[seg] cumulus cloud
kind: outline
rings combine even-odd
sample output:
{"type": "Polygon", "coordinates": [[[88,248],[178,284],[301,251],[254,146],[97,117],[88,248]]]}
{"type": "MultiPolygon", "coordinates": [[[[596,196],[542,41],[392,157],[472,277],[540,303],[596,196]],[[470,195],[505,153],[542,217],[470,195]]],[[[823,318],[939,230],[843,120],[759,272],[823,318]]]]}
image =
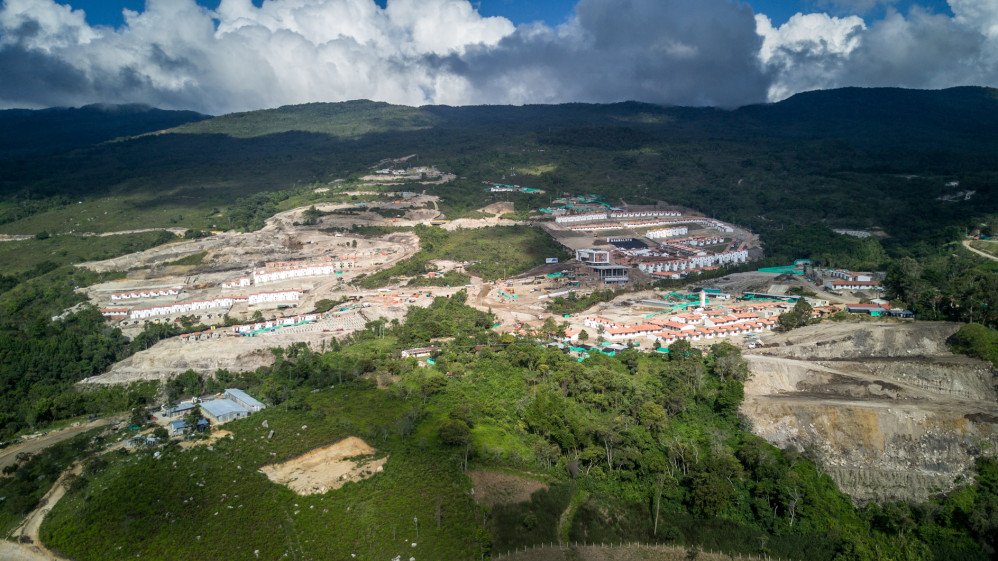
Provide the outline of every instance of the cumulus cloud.
{"type": "Polygon", "coordinates": [[[950,6],[955,16],[934,14],[916,5],[906,15],[890,9],[883,18],[868,25],[856,16],[837,18],[822,14],[798,14],[777,28],[765,15],[756,15],[758,31],[765,39],[759,54],[764,65],[774,73],[769,93],[770,100],[779,100],[799,91],[846,86],[888,86],[918,88],[942,88],[963,85],[998,85],[998,4],[991,0],[951,0],[950,6]]]}
{"type": "Polygon", "coordinates": [[[726,0],[705,0],[694,5],[676,0],[581,0],[571,21],[557,28],[532,23],[516,28],[503,17],[482,17],[467,0],[390,0],[383,9],[372,0],[267,0],[258,8],[249,0],[225,0],[212,12],[189,0],[149,0],[143,12],[125,11],[125,24],[116,29],[88,26],[83,12],[49,0],[4,0],[0,13],[0,104],[7,106],[40,106],[139,101],[159,106],[192,108],[214,113],[304,102],[367,98],[411,105],[434,103],[448,104],[642,100],[666,103],[734,105],[765,99],[767,81],[755,54],[761,45],[750,7],[726,0]]]}
{"type": "MultiPolygon", "coordinates": [[[[579,0],[569,21],[555,28],[538,23],[515,26],[503,17],[482,17],[468,0],[389,0],[383,9],[373,0],[266,0],[258,7],[250,0],[222,0],[216,10],[207,10],[192,0],[148,0],[143,12],[125,11],[124,24],[116,28],[87,25],[84,13],[52,0],[2,0],[0,7],[0,108],[138,102],[169,108],[188,108],[216,114],[296,103],[365,98],[409,105],[436,104],[607,102],[634,99],[665,104],[732,106],[778,99],[803,90],[851,85],[890,85],[921,87],[998,83],[998,4],[991,0],[951,0],[952,16],[936,15],[916,8],[903,15],[889,8],[885,17],[867,24],[857,16],[832,17],[826,14],[798,14],[779,27],[744,3],[731,0],[579,0]]],[[[838,0],[862,4],[882,0],[838,0]]]]}

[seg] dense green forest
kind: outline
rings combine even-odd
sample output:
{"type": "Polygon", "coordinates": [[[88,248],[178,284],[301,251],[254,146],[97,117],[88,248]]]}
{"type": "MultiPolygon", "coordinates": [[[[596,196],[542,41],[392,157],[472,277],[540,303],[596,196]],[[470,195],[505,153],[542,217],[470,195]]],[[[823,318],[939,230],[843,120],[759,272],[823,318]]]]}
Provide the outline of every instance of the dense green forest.
{"type": "MultiPolygon", "coordinates": [[[[42,525],[43,540],[66,556],[105,559],[144,557],[180,559],[239,558],[391,558],[401,554],[434,559],[462,559],[558,540],[667,543],[798,559],[988,559],[994,553],[998,531],[998,463],[980,459],[975,482],[929,503],[856,506],[806,456],[780,451],[747,431],[737,413],[748,368],[735,347],[722,343],[702,352],[678,342],[665,354],[628,351],[612,357],[597,354],[581,362],[536,340],[491,332],[492,316],[464,305],[464,293],[411,310],[404,324],[373,322],[341,345],[315,353],[302,344],[277,351],[275,365],[240,374],[220,372],[222,382],[244,388],[271,404],[267,410],[225,425],[234,435],[208,448],[185,450],[172,444],[92,463],[42,525]],[[383,472],[327,493],[300,496],[268,480],[257,469],[352,435],[362,437],[389,458],[383,472]],[[472,499],[467,469],[501,470],[546,482],[529,502],[485,507],[472,499]],[[397,349],[436,337],[454,337],[441,345],[432,367],[399,357],[397,349]]],[[[203,391],[209,382],[192,373],[175,385],[176,396],[203,391]]]]}
{"type": "Polygon", "coordinates": [[[132,342],[126,341],[119,329],[108,327],[99,311],[86,303],[78,288],[122,277],[123,273],[99,273],[69,264],[82,260],[103,259],[141,250],[175,240],[175,236],[167,232],[149,232],[138,234],[81,238],[73,236],[5,242],[0,246],[0,254],[8,265],[5,274],[0,275],[0,443],[20,432],[42,428],[55,421],[87,414],[111,414],[150,402],[158,392],[154,384],[82,393],[72,388],[78,380],[104,372],[115,362],[169,334],[167,326],[150,326],[132,342]]]}

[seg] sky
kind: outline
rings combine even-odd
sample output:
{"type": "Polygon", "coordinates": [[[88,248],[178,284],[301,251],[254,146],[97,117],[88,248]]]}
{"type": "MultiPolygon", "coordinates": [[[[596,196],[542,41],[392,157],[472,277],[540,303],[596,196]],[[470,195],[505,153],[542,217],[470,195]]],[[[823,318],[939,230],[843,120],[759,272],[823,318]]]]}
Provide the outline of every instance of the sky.
{"type": "Polygon", "coordinates": [[[453,105],[641,101],[670,105],[731,107],[778,101],[803,91],[851,86],[937,89],[963,85],[998,86],[998,0],[531,0],[0,0],[0,108],[74,106],[95,103],[133,103],[218,114],[309,102],[369,99],[407,105],[444,104],[453,105]]]}

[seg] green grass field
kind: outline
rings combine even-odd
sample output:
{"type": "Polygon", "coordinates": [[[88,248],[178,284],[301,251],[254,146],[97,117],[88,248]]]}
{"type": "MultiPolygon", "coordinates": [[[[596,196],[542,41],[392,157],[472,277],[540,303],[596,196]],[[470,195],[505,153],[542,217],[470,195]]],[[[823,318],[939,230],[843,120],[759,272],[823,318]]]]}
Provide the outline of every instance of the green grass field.
{"type": "Polygon", "coordinates": [[[46,239],[32,239],[0,243],[0,262],[4,267],[4,273],[9,274],[29,270],[45,262],[61,265],[106,259],[125,254],[148,249],[178,239],[175,235],[165,231],[107,236],[90,236],[84,237],[72,235],[53,236],[46,239]]]}
{"type": "Polygon", "coordinates": [[[165,447],[158,459],[150,451],[116,456],[102,472],[86,476],[86,484],[62,500],[46,520],[41,531],[44,542],[68,557],[94,559],[195,559],[317,559],[390,559],[398,555],[420,559],[469,559],[479,554],[475,507],[458,461],[443,450],[399,436],[395,427],[410,405],[362,383],[340,385],[334,389],[310,394],[299,409],[272,408],[224,426],[233,433],[233,439],[222,439],[211,448],[199,447],[185,451],[176,446],[165,447]],[[257,470],[264,464],[284,461],[354,434],[389,456],[383,473],[323,494],[301,496],[269,480],[257,470]],[[265,438],[271,428],[276,433],[272,439],[265,438]]]}
{"type": "Polygon", "coordinates": [[[546,257],[556,257],[563,261],[570,257],[563,247],[542,230],[528,226],[497,227],[448,231],[435,227],[418,226],[413,230],[420,236],[421,244],[420,251],[410,259],[361,280],[360,285],[370,288],[388,284],[393,277],[404,276],[415,277],[423,275],[433,267],[429,262],[435,259],[476,262],[466,267],[467,272],[489,280],[517,275],[544,263],[546,257]]]}

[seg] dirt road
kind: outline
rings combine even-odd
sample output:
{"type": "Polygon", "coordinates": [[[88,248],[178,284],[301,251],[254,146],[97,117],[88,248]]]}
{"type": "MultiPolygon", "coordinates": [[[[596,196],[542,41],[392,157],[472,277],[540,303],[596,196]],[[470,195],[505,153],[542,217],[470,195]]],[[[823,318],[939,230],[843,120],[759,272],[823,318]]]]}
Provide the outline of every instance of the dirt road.
{"type": "Polygon", "coordinates": [[[974,253],[981,256],[994,261],[998,261],[998,257],[996,257],[987,253],[970,246],[970,240],[964,240],[962,243],[965,248],[974,253]]]}
{"type": "Polygon", "coordinates": [[[92,422],[84,423],[75,427],[71,427],[50,432],[36,438],[10,446],[0,451],[0,470],[14,463],[17,455],[23,452],[31,455],[57,443],[69,439],[90,429],[110,424],[111,419],[99,419],[92,422]]]}

